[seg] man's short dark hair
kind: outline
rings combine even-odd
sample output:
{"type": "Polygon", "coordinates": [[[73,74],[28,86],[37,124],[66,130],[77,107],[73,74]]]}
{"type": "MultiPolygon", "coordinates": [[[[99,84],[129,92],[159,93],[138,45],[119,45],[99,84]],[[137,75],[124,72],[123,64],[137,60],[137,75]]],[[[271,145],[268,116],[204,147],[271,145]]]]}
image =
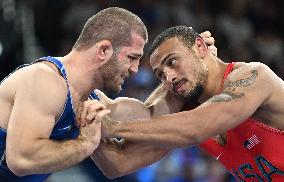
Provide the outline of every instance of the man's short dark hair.
{"type": "Polygon", "coordinates": [[[146,27],[140,18],[136,15],[125,9],[117,7],[110,7],[99,12],[87,20],[86,24],[85,24],[83,29],[73,48],[79,50],[85,50],[91,47],[101,40],[109,40],[111,43],[114,49],[116,49],[123,45],[127,46],[127,45],[131,44],[132,39],[131,38],[131,33],[135,32],[139,35],[147,42],[148,36],[146,27]]]}
{"type": "Polygon", "coordinates": [[[149,55],[151,55],[157,47],[159,47],[162,43],[171,38],[177,37],[186,47],[190,48],[194,43],[196,38],[201,36],[191,27],[181,26],[174,26],[176,27],[171,27],[167,29],[157,36],[156,37],[150,47],[149,51],[149,55]]]}

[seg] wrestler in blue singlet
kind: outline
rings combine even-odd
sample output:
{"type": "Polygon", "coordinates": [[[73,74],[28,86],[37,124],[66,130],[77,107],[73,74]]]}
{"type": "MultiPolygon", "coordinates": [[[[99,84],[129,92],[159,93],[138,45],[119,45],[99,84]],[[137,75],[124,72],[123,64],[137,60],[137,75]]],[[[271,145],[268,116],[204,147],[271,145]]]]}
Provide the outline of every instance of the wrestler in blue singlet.
{"type": "MultiPolygon", "coordinates": [[[[66,80],[68,92],[64,108],[54,127],[50,136],[50,139],[56,140],[60,140],[73,139],[78,137],[79,133],[79,128],[75,124],[75,114],[73,108],[73,103],[68,84],[68,82],[64,66],[58,59],[51,57],[44,57],[39,59],[34,63],[41,61],[47,61],[52,63],[56,65],[61,74],[64,78],[66,80]]],[[[8,169],[5,159],[6,145],[6,134],[7,136],[6,130],[0,128],[0,181],[15,182],[41,182],[45,180],[50,174],[41,174],[31,175],[20,177],[16,176],[12,171],[8,169]]],[[[95,99],[99,100],[98,96],[93,91],[90,96],[91,99],[95,99]]],[[[28,66],[28,64],[19,67],[15,71],[25,66],[28,66]]],[[[4,80],[8,77],[7,76],[4,80]]]]}

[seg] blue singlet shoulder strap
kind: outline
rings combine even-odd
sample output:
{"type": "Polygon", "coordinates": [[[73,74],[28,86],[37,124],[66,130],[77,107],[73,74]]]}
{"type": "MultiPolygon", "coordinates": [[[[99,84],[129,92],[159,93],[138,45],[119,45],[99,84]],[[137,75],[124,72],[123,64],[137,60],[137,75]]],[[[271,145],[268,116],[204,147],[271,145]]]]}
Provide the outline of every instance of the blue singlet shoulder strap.
{"type": "Polygon", "coordinates": [[[95,89],[90,95],[90,97],[91,99],[100,101],[99,97],[98,96],[95,92],[95,89]]]}
{"type": "MultiPolygon", "coordinates": [[[[48,61],[53,63],[57,66],[65,80],[67,81],[67,77],[65,69],[63,64],[62,63],[62,62],[55,58],[50,56],[46,56],[48,57],[43,57],[37,60],[36,62],[41,61],[48,61]]],[[[91,99],[93,99],[100,100],[96,93],[95,92],[94,90],[90,95],[91,99]]],[[[68,85],[68,82],[67,83],[68,85]]]]}
{"type": "Polygon", "coordinates": [[[46,56],[48,57],[44,57],[40,58],[34,62],[44,61],[48,61],[54,63],[60,71],[65,80],[67,81],[67,78],[66,71],[62,62],[55,58],[50,56],[46,56]]]}

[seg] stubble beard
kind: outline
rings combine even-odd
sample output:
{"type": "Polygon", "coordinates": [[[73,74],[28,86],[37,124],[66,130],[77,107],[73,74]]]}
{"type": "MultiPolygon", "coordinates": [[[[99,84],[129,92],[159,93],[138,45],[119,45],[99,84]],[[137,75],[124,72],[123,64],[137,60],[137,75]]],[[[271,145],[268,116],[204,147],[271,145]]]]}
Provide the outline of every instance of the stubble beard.
{"type": "Polygon", "coordinates": [[[201,96],[204,90],[204,88],[207,82],[208,72],[207,70],[200,65],[199,71],[196,74],[195,79],[196,83],[194,87],[191,89],[185,97],[186,98],[186,102],[196,102],[201,96]]]}
{"type": "Polygon", "coordinates": [[[202,94],[203,93],[203,89],[204,89],[203,85],[199,84],[198,84],[192,89],[191,90],[185,97],[187,103],[188,102],[196,102],[202,94]]]}
{"type": "Polygon", "coordinates": [[[121,91],[121,87],[120,86],[119,87],[116,79],[116,75],[119,71],[118,67],[116,63],[116,55],[113,55],[107,63],[100,68],[100,72],[102,77],[103,85],[103,90],[109,93],[116,94],[120,92],[121,91]]]}

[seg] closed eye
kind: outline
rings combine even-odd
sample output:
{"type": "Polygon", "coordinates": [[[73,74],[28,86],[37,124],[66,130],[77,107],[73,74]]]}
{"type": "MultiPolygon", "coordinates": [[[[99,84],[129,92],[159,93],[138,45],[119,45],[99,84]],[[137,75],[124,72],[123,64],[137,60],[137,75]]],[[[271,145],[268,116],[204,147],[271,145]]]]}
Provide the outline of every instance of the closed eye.
{"type": "Polygon", "coordinates": [[[138,55],[132,56],[134,55],[128,55],[128,59],[132,62],[133,61],[139,61],[142,56],[143,55],[138,55]]]}
{"type": "Polygon", "coordinates": [[[128,58],[132,61],[138,59],[136,57],[132,56],[128,56],[128,58]]]}

